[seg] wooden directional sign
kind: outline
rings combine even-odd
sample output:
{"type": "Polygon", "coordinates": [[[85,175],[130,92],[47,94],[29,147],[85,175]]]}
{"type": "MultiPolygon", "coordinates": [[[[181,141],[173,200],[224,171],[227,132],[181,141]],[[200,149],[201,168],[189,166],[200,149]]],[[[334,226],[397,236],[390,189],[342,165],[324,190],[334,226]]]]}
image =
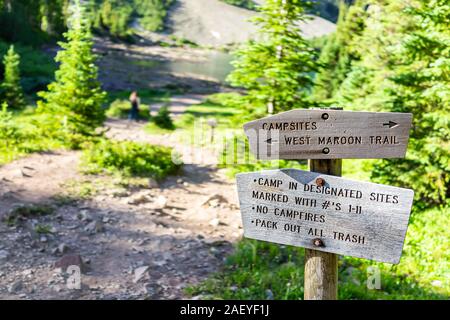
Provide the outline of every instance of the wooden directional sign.
{"type": "Polygon", "coordinates": [[[237,184],[245,237],[282,244],[293,245],[333,253],[370,259],[383,262],[398,263],[400,258],[408,223],[414,193],[412,190],[364,182],[359,182],[313,172],[291,169],[276,170],[237,174],[237,184]]]}
{"type": "Polygon", "coordinates": [[[246,123],[244,129],[249,140],[250,150],[260,159],[325,159],[348,158],[399,158],[405,156],[412,119],[412,114],[402,113],[358,112],[335,110],[302,110],[293,110],[246,123]]]}

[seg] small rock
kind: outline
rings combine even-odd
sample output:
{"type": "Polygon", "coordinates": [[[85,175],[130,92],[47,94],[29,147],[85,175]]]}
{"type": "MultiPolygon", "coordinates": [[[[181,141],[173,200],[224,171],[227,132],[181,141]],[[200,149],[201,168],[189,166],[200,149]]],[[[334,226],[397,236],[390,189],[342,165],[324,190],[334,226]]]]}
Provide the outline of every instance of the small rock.
{"type": "Polygon", "coordinates": [[[29,276],[33,274],[34,273],[32,269],[27,269],[25,270],[21,273],[25,276],[29,276]]]}
{"type": "Polygon", "coordinates": [[[155,266],[160,267],[161,267],[167,264],[167,260],[163,259],[159,259],[161,260],[154,260],[153,263],[155,266]]]}
{"type": "Polygon", "coordinates": [[[92,221],[92,219],[90,215],[88,210],[82,210],[78,213],[77,218],[82,221],[88,221],[86,222],[92,221]]]}
{"type": "Polygon", "coordinates": [[[166,207],[168,201],[166,197],[162,195],[161,195],[156,199],[155,204],[158,207],[156,208],[162,209],[166,207]]]}
{"type": "Polygon", "coordinates": [[[269,300],[274,300],[274,296],[272,291],[269,289],[267,289],[266,292],[266,299],[269,300]]]}
{"type": "Polygon", "coordinates": [[[96,233],[103,232],[104,230],[104,226],[102,222],[100,221],[93,221],[87,225],[84,230],[89,233],[96,233]]]}
{"type": "Polygon", "coordinates": [[[186,187],[190,186],[189,185],[189,183],[187,182],[183,182],[183,186],[186,187]]]}
{"type": "Polygon", "coordinates": [[[15,293],[23,289],[23,282],[19,280],[15,282],[8,287],[8,292],[11,293],[15,293]]]}
{"type": "Polygon", "coordinates": [[[48,242],[48,238],[45,236],[41,236],[40,238],[40,242],[44,243],[48,242]]]}
{"type": "Polygon", "coordinates": [[[222,203],[228,203],[228,201],[226,198],[219,194],[215,194],[211,196],[208,199],[202,203],[202,206],[208,206],[215,207],[219,206],[222,203]]]}
{"type": "Polygon", "coordinates": [[[9,252],[6,250],[0,250],[0,260],[4,260],[8,259],[9,255],[9,252]]]}
{"type": "Polygon", "coordinates": [[[213,247],[212,246],[209,250],[210,253],[215,256],[220,254],[220,252],[217,248],[213,247]]]}
{"type": "Polygon", "coordinates": [[[135,205],[137,205],[147,203],[152,201],[152,196],[146,192],[139,192],[131,197],[128,201],[128,204],[135,205]]]}
{"type": "Polygon", "coordinates": [[[179,184],[182,184],[183,183],[183,179],[179,178],[179,180],[178,178],[176,182],[179,184]]]}
{"type": "Polygon", "coordinates": [[[69,251],[69,247],[64,243],[61,243],[58,247],[57,249],[60,254],[64,254],[69,251]]]}
{"type": "Polygon", "coordinates": [[[209,225],[214,226],[212,227],[216,227],[220,224],[220,220],[216,218],[214,220],[213,218],[210,222],[209,220],[209,225]]]}
{"type": "Polygon", "coordinates": [[[147,272],[149,268],[149,266],[143,266],[136,268],[134,271],[134,277],[133,282],[136,283],[142,279],[145,275],[147,272]]]}
{"type": "Polygon", "coordinates": [[[112,192],[112,196],[117,198],[126,197],[130,196],[130,192],[126,190],[116,190],[112,192]]]}
{"type": "Polygon", "coordinates": [[[158,188],[159,186],[158,182],[154,179],[153,178],[149,178],[148,183],[148,188],[152,189],[153,188],[158,188]]]}
{"type": "Polygon", "coordinates": [[[81,271],[85,271],[85,266],[83,263],[81,256],[77,254],[73,254],[69,255],[65,255],[59,259],[59,260],[54,263],[54,269],[59,268],[63,271],[65,272],[69,266],[77,266],[79,267],[81,271]]]}

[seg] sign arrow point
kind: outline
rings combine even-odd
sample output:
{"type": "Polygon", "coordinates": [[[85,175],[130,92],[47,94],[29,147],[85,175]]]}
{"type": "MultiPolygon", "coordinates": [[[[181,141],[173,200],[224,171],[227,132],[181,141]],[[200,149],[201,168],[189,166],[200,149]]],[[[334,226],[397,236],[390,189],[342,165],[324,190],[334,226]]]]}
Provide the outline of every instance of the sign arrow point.
{"type": "Polygon", "coordinates": [[[388,123],[384,123],[383,126],[389,126],[389,128],[390,128],[394,127],[398,125],[399,124],[393,121],[389,121],[388,123]]]}

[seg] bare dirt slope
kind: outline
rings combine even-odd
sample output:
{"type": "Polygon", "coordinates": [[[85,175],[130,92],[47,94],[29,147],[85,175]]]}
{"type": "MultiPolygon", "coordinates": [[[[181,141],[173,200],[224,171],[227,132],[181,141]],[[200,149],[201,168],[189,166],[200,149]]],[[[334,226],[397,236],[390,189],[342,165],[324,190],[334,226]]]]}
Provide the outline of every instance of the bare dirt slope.
{"type": "MultiPolygon", "coordinates": [[[[0,216],[5,217],[13,206],[25,203],[39,204],[44,203],[52,205],[56,210],[53,214],[39,217],[29,217],[16,226],[8,226],[4,221],[0,222],[0,299],[172,299],[185,297],[184,287],[197,283],[222,267],[224,257],[232,249],[232,243],[241,237],[241,229],[234,183],[229,180],[213,165],[201,164],[187,164],[177,176],[172,176],[157,185],[153,182],[126,188],[119,185],[112,176],[84,176],[78,173],[80,153],[74,152],[56,152],[51,154],[36,154],[0,168],[0,216]],[[78,264],[82,265],[81,290],[67,288],[68,275],[54,264],[78,264]],[[85,192],[88,185],[91,192],[85,192]]],[[[149,136],[142,129],[142,124],[130,124],[126,121],[107,121],[111,138],[132,140],[176,146],[176,142],[164,136],[149,136]]]]}
{"type": "MultiPolygon", "coordinates": [[[[227,4],[219,0],[178,0],[169,13],[168,27],[170,32],[179,37],[188,39],[202,45],[209,45],[213,46],[222,45],[233,43],[241,43],[255,36],[256,26],[248,20],[257,14],[257,12],[241,8],[227,4]]],[[[320,36],[331,33],[335,30],[335,24],[317,16],[311,16],[312,20],[300,24],[300,28],[304,31],[305,37],[310,38],[320,36]]]]}

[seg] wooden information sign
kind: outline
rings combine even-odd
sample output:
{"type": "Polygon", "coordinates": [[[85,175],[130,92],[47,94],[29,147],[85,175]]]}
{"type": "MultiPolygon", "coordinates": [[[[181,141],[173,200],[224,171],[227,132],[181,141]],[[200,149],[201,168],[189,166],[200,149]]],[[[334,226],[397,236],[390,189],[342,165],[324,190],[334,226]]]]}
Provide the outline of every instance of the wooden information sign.
{"type": "Polygon", "coordinates": [[[405,156],[413,114],[405,113],[358,112],[336,110],[311,110],[297,109],[249,122],[244,125],[245,132],[249,140],[250,150],[260,159],[327,159],[350,158],[400,158],[405,156]]]}
{"type": "MultiPolygon", "coordinates": [[[[282,244],[298,246],[321,251],[369,259],[396,264],[400,258],[407,228],[414,194],[412,190],[365,182],[360,182],[314,172],[291,169],[284,169],[238,174],[236,177],[245,237],[282,244]]],[[[394,120],[400,122],[399,117],[394,120]]]]}

